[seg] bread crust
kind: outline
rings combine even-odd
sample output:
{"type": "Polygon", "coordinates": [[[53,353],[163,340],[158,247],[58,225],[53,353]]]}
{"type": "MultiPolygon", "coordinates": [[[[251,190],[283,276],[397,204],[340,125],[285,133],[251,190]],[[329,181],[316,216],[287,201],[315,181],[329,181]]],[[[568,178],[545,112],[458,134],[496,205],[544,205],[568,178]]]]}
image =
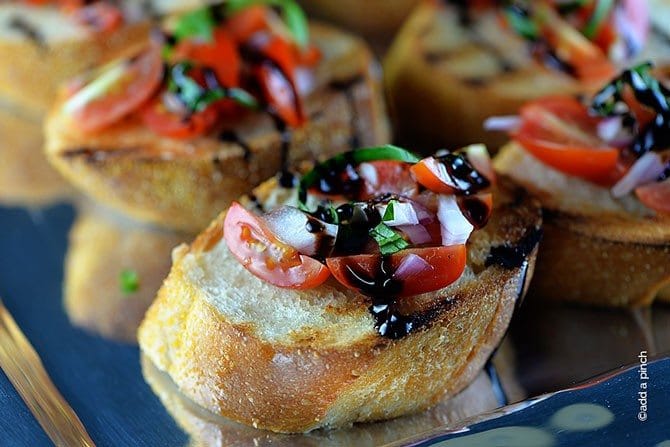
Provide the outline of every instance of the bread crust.
{"type": "MultiPolygon", "coordinates": [[[[48,155],[53,164],[72,182],[95,198],[139,219],[185,231],[199,231],[233,200],[279,170],[281,166],[281,136],[268,116],[255,113],[243,118],[234,128],[249,150],[234,142],[223,141],[215,137],[202,137],[187,142],[159,136],[148,130],[136,119],[127,119],[95,135],[85,135],[72,130],[63,114],[55,107],[46,125],[48,155]]],[[[378,83],[376,65],[363,41],[323,25],[312,25],[312,36],[324,53],[324,60],[317,69],[317,91],[306,98],[306,111],[311,120],[306,125],[292,132],[289,163],[330,156],[356,145],[372,145],[387,142],[390,136],[378,83]]]]}
{"type": "MultiPolygon", "coordinates": [[[[483,131],[483,122],[487,117],[516,114],[521,106],[529,100],[550,95],[570,95],[587,94],[597,90],[602,85],[586,85],[568,74],[545,67],[532,58],[526,41],[507,30],[500,30],[500,23],[494,12],[466,24],[460,22],[456,8],[437,1],[423,1],[413,12],[401,29],[384,60],[385,84],[390,114],[398,141],[432,151],[440,147],[459,147],[476,141],[484,143],[493,151],[506,142],[505,135],[483,131]]],[[[670,60],[667,45],[656,38],[639,59],[658,62],[670,60]]]]}
{"type": "Polygon", "coordinates": [[[175,246],[190,238],[186,235],[153,228],[120,217],[87,203],[80,207],[76,221],[70,231],[68,249],[65,261],[64,288],[63,294],[66,313],[73,324],[108,338],[133,344],[137,344],[137,329],[146,311],[167,274],[171,264],[169,254],[175,246]],[[139,286],[136,291],[127,293],[122,292],[119,276],[124,269],[138,274],[139,286]]]}
{"type": "MultiPolygon", "coordinates": [[[[536,196],[544,205],[544,235],[538,257],[536,272],[531,283],[530,294],[543,299],[574,302],[598,306],[631,307],[650,305],[657,296],[664,297],[667,292],[660,292],[670,284],[670,217],[643,212],[612,208],[611,204],[588,196],[581,199],[580,190],[597,188],[578,179],[571,178],[543,165],[517,145],[512,143],[503,148],[494,161],[497,170],[509,176],[536,196]],[[548,179],[552,176],[566,176],[563,192],[557,191],[547,183],[537,182],[540,177],[548,179]],[[577,200],[569,201],[558,194],[573,196],[577,200]],[[583,207],[576,206],[580,200],[588,199],[592,202],[585,202],[583,207]],[[536,175],[530,180],[525,173],[535,171],[536,175]]],[[[603,189],[609,201],[609,191],[603,189]]]]}
{"type": "Polygon", "coordinates": [[[69,185],[47,161],[42,151],[43,140],[42,133],[42,124],[40,114],[0,99],[0,203],[14,205],[21,205],[38,206],[69,197],[73,192],[69,185]]]}
{"type": "MultiPolygon", "coordinates": [[[[303,292],[273,287],[253,276],[232,257],[222,238],[224,212],[189,246],[180,246],[173,253],[173,268],[139,329],[141,351],[161,370],[167,373],[187,397],[216,414],[259,428],[280,432],[305,432],[322,427],[341,427],[357,422],[387,419],[422,410],[460,391],[473,380],[504,335],[517,301],[532,273],[535,251],[532,244],[521,265],[507,268],[485,262],[492,246],[518,244],[520,240],[538,231],[541,219],[538,205],[519,190],[501,190],[497,195],[496,211],[489,225],[472,236],[469,252],[469,273],[447,289],[410,298],[403,302],[403,311],[421,320],[423,326],[398,341],[378,336],[368,310],[369,300],[331,280],[315,289],[303,292]],[[296,323],[288,330],[267,326],[266,318],[242,319],[210,295],[213,286],[205,281],[212,276],[219,278],[220,296],[237,296],[241,300],[277,303],[268,321],[290,313],[294,307],[310,306],[308,318],[325,319],[325,324],[296,323]],[[221,262],[215,272],[206,269],[210,262],[221,262]]],[[[272,188],[262,185],[254,194],[261,196],[272,188]]]]}

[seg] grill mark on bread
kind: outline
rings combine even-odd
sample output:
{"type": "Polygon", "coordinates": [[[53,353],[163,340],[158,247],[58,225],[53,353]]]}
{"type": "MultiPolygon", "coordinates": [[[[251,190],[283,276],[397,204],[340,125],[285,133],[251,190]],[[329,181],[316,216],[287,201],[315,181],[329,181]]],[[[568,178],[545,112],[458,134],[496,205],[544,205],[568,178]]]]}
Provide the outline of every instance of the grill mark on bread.
{"type": "Polygon", "coordinates": [[[356,102],[356,98],[354,88],[364,80],[363,76],[360,74],[355,75],[357,76],[342,81],[338,80],[333,81],[328,85],[333,89],[344,94],[347,100],[351,114],[350,121],[351,134],[349,138],[349,147],[353,149],[359,148],[361,140],[359,127],[358,126],[358,110],[356,102]]]}
{"type": "Polygon", "coordinates": [[[98,149],[86,147],[80,147],[78,148],[73,148],[62,151],[61,155],[67,159],[81,158],[87,163],[95,163],[112,158],[121,158],[125,157],[130,153],[139,152],[139,148],[120,148],[98,149]]]}
{"type": "Polygon", "coordinates": [[[47,47],[45,39],[41,32],[32,24],[25,20],[19,16],[12,16],[8,23],[8,28],[15,30],[20,33],[30,41],[38,47],[44,49],[47,47]]]}

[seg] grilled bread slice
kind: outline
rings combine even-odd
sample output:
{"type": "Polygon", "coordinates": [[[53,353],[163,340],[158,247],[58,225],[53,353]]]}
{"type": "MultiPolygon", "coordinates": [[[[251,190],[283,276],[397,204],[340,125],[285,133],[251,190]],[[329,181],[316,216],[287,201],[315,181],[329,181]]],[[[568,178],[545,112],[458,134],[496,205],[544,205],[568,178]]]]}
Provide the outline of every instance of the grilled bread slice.
{"type": "Polygon", "coordinates": [[[577,178],[568,176],[543,164],[515,143],[508,143],[494,160],[495,169],[510,177],[539,198],[545,210],[544,235],[536,270],[531,286],[532,295],[552,300],[570,301],[592,305],[626,307],[649,305],[664,287],[670,285],[670,216],[654,215],[631,195],[619,200],[612,197],[609,190],[577,178]]]}
{"type": "Polygon", "coordinates": [[[0,99],[0,203],[12,204],[40,205],[68,197],[72,192],[68,183],[49,165],[42,151],[43,140],[41,114],[0,99]]]}
{"type": "MultiPolygon", "coordinates": [[[[549,95],[574,95],[587,93],[598,89],[600,85],[586,85],[563,71],[548,68],[534,59],[524,39],[503,28],[495,11],[481,14],[469,21],[463,20],[457,6],[452,3],[427,1],[418,6],[401,29],[384,60],[385,84],[390,113],[398,141],[421,146],[430,151],[440,147],[458,147],[473,141],[482,141],[490,148],[496,149],[506,142],[502,135],[483,132],[483,120],[492,116],[516,114],[522,104],[531,99],[549,95]]],[[[660,30],[652,34],[640,60],[651,59],[660,64],[670,61],[670,47],[660,30]]]]}
{"type": "Polygon", "coordinates": [[[384,46],[390,42],[396,32],[410,13],[414,6],[418,4],[421,0],[370,0],[363,2],[355,0],[341,0],[337,2],[326,0],[302,0],[301,4],[308,14],[334,23],[363,36],[374,43],[378,42],[384,46]]]}
{"type": "Polygon", "coordinates": [[[279,434],[253,428],[224,418],[202,408],[182,394],[167,374],[157,369],[145,355],[141,355],[143,377],[181,428],[190,436],[191,446],[225,447],[264,446],[271,445],[275,447],[335,447],[340,446],[373,447],[383,445],[448,426],[452,427],[464,420],[494,409],[498,405],[491,382],[483,372],[466,388],[455,397],[442,401],[428,411],[380,423],[363,424],[334,432],[322,430],[306,434],[279,434]]]}
{"type": "MultiPolygon", "coordinates": [[[[46,124],[47,152],[51,161],[68,179],[95,198],[137,218],[182,230],[197,232],[203,228],[234,199],[282,168],[282,135],[269,115],[260,112],[247,115],[236,127],[234,141],[214,135],[187,140],[177,140],[157,135],[149,130],[136,118],[128,118],[94,135],[81,134],[67,126],[67,117],[55,106],[46,124]]],[[[387,142],[389,138],[388,124],[379,86],[379,70],[368,49],[360,39],[323,25],[311,25],[311,36],[324,55],[316,69],[312,91],[304,99],[305,110],[309,120],[306,125],[291,132],[288,153],[288,164],[329,156],[350,148],[387,142]]]]}
{"type": "Polygon", "coordinates": [[[131,221],[89,204],[82,207],[69,236],[69,244],[65,262],[64,301],[66,313],[73,324],[106,337],[130,343],[136,343],[138,326],[170,268],[169,252],[178,244],[188,240],[188,236],[154,228],[131,221]],[[124,282],[123,274],[129,276],[124,282]]]}
{"type": "Polygon", "coordinates": [[[135,45],[143,43],[148,35],[151,23],[147,20],[130,20],[120,28],[110,33],[98,33],[78,23],[72,18],[55,7],[40,6],[36,7],[14,2],[4,2],[0,7],[0,58],[3,62],[3,68],[0,72],[0,94],[13,102],[45,114],[55,99],[60,84],[75,75],[123,54],[135,45]]]}
{"type": "MultiPolygon", "coordinates": [[[[495,192],[495,208],[489,224],[470,237],[466,270],[459,280],[444,289],[404,299],[400,311],[414,322],[416,329],[397,341],[380,336],[369,311],[370,299],[339,284],[333,278],[308,292],[275,287],[255,277],[233,257],[223,238],[224,211],[190,246],[183,245],[173,250],[173,267],[139,329],[139,341],[142,351],[159,370],[166,372],[186,396],[212,412],[255,427],[280,432],[305,432],[324,427],[341,427],[356,422],[381,420],[419,411],[461,391],[476,376],[504,335],[512,313],[532,274],[541,221],[539,205],[522,190],[502,181],[502,188],[495,192]]],[[[296,200],[295,190],[279,188],[275,179],[254,190],[254,199],[266,209],[296,200]]]]}

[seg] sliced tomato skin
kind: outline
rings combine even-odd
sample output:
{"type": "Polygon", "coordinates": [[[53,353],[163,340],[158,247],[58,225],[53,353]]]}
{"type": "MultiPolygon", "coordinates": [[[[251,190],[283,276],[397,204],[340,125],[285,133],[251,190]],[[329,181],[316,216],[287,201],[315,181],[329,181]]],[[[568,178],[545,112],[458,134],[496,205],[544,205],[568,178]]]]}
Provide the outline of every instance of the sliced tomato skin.
{"type": "MultiPolygon", "coordinates": [[[[375,182],[361,174],[364,179],[364,183],[359,200],[368,200],[380,194],[397,194],[402,196],[411,198],[418,194],[418,190],[417,183],[412,177],[409,164],[397,161],[387,160],[380,160],[378,161],[366,162],[362,164],[370,166],[375,172],[375,182]]],[[[361,171],[361,166],[359,166],[359,174],[361,171]]]]}
{"type": "Polygon", "coordinates": [[[281,120],[291,127],[299,127],[305,123],[306,119],[303,113],[301,104],[294,85],[284,72],[275,63],[263,62],[255,67],[254,73],[260,85],[264,97],[269,106],[281,120]]]}
{"type": "Polygon", "coordinates": [[[228,87],[238,86],[240,82],[241,59],[234,39],[229,32],[224,28],[219,27],[213,32],[213,42],[197,42],[191,39],[184,40],[179,43],[175,49],[174,55],[174,59],[179,60],[189,60],[214,70],[221,85],[228,87]]]}
{"type": "Polygon", "coordinates": [[[202,111],[192,114],[188,119],[171,112],[163,105],[160,95],[140,110],[140,116],[145,125],[157,134],[171,138],[180,139],[188,139],[197,137],[202,135],[209,131],[216,123],[218,118],[218,113],[216,107],[208,107],[202,111]]]}
{"type": "Polygon", "coordinates": [[[265,7],[260,5],[255,5],[246,8],[230,17],[227,21],[226,27],[230,30],[232,37],[239,43],[244,43],[255,33],[268,28],[268,13],[265,7]]]}
{"type": "Polygon", "coordinates": [[[596,128],[598,120],[590,116],[586,108],[575,99],[568,97],[553,97],[534,101],[521,108],[522,123],[512,136],[522,146],[535,157],[547,165],[567,174],[601,184],[613,184],[612,173],[616,171],[619,157],[619,149],[608,146],[597,137],[596,128]]]}
{"type": "Polygon", "coordinates": [[[641,186],[635,189],[635,193],[640,201],[646,206],[662,214],[670,214],[670,179],[667,179],[661,182],[657,182],[641,186]]]}
{"type": "Polygon", "coordinates": [[[445,169],[435,157],[428,157],[411,166],[410,170],[417,182],[419,183],[429,190],[439,194],[454,194],[457,190],[451,186],[445,169]]]}
{"type": "Polygon", "coordinates": [[[110,91],[72,112],[71,121],[76,128],[86,133],[93,133],[111,125],[138,109],[153,95],[160,85],[163,78],[163,64],[160,51],[157,47],[151,46],[143,53],[135,58],[129,65],[122,81],[110,91]]]}
{"type": "MultiPolygon", "coordinates": [[[[400,297],[417,295],[441,289],[456,281],[462,274],[465,268],[467,254],[465,245],[456,245],[454,246],[444,246],[406,249],[388,257],[391,272],[395,271],[407,255],[413,254],[422,258],[433,267],[405,278],[400,282],[396,296],[400,297]]],[[[348,288],[361,292],[361,287],[352,276],[352,271],[358,276],[373,279],[380,275],[380,254],[365,254],[327,258],[326,262],[330,271],[339,282],[348,288]]]]}
{"type": "Polygon", "coordinates": [[[316,287],[325,281],[330,275],[328,268],[315,259],[300,254],[293,248],[282,242],[273,235],[262,220],[244,208],[237,202],[233,202],[226,215],[224,222],[224,238],[230,251],[248,271],[263,280],[279,287],[295,289],[308,289],[316,287]]]}

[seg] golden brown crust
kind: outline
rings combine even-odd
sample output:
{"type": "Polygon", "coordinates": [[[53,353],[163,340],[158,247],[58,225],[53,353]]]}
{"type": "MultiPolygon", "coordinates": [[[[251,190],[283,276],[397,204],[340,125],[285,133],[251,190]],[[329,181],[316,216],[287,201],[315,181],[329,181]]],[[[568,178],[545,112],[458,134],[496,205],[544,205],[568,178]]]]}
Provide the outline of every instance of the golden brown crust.
{"type": "MultiPolygon", "coordinates": [[[[235,198],[278,171],[281,166],[281,137],[268,116],[255,114],[243,119],[235,128],[239,137],[248,146],[249,152],[236,142],[226,142],[214,137],[204,137],[191,141],[182,141],[161,137],[148,130],[135,119],[128,119],[98,134],[83,135],[69,128],[66,117],[54,110],[47,124],[47,151],[51,161],[70,180],[95,198],[140,219],[187,231],[200,231],[235,198]]],[[[318,45],[324,49],[324,60],[317,70],[317,80],[320,88],[306,99],[306,110],[310,120],[305,126],[292,132],[290,162],[326,157],[356,145],[371,145],[387,142],[389,137],[384,108],[376,77],[374,61],[362,41],[322,25],[313,25],[312,34],[318,45]]]]}
{"type": "Polygon", "coordinates": [[[497,170],[506,174],[537,197],[544,206],[544,235],[540,248],[536,271],[531,284],[530,294],[539,298],[603,306],[629,307],[650,305],[663,289],[670,284],[670,216],[665,216],[646,210],[632,198],[620,201],[613,200],[607,190],[564,175],[541,164],[517,145],[510,143],[504,147],[493,162],[497,170]],[[627,211],[626,207],[634,208],[635,212],[627,211]],[[585,202],[580,209],[579,201],[585,202]],[[528,171],[536,171],[531,176],[528,171]]]}
{"type": "Polygon", "coordinates": [[[42,151],[43,142],[42,131],[42,124],[40,114],[0,100],[0,203],[28,205],[43,205],[66,197],[73,193],[66,181],[49,165],[42,151]]]}
{"type": "Polygon", "coordinates": [[[0,39],[0,60],[5,61],[0,72],[0,94],[14,102],[43,113],[47,112],[57,95],[58,89],[62,82],[84,71],[119,57],[135,46],[146,42],[151,25],[149,21],[145,21],[124,26],[112,33],[87,33],[79,38],[74,38],[51,43],[40,43],[25,39],[0,39]]]}
{"type": "Polygon", "coordinates": [[[131,343],[137,343],[137,328],[171,266],[169,255],[173,247],[189,238],[187,236],[144,226],[140,224],[121,219],[106,212],[86,206],[81,211],[70,232],[68,250],[65,261],[64,302],[67,315],[74,324],[106,337],[131,343]],[[121,289],[119,275],[125,269],[137,273],[139,280],[139,290],[125,294],[121,289]]]}
{"type": "Polygon", "coordinates": [[[535,249],[532,242],[522,264],[506,268],[487,262],[491,246],[520,244],[523,239],[536,233],[540,223],[539,208],[518,190],[497,193],[496,211],[489,225],[473,236],[469,254],[470,273],[450,288],[406,299],[402,311],[413,316],[419,328],[399,341],[383,338],[374,331],[372,319],[367,310],[368,299],[331,281],[307,293],[275,288],[263,283],[238,265],[225,247],[221,229],[224,213],[190,246],[181,246],[173,252],[174,266],[140,327],[139,339],[142,350],[160,370],[166,371],[186,396],[213,412],[253,426],[281,432],[305,432],[320,427],[338,427],[354,422],[387,419],[427,408],[446,396],[453,396],[473,380],[504,334],[516,303],[534,264],[535,249]],[[289,307],[282,308],[282,300],[304,301],[304,306],[325,306],[320,311],[332,318],[328,326],[294,328],[284,336],[277,335],[275,328],[262,328],[264,321],[238,321],[239,315],[222,313],[228,304],[222,304],[209,293],[246,296],[248,300],[276,300],[275,313],[288,312],[289,307]],[[217,293],[201,282],[218,273],[207,270],[196,272],[207,261],[209,252],[224,264],[236,286],[225,283],[217,293]],[[325,296],[331,297],[327,304],[319,304],[325,296]],[[271,297],[270,292],[284,297],[271,297]]]}

